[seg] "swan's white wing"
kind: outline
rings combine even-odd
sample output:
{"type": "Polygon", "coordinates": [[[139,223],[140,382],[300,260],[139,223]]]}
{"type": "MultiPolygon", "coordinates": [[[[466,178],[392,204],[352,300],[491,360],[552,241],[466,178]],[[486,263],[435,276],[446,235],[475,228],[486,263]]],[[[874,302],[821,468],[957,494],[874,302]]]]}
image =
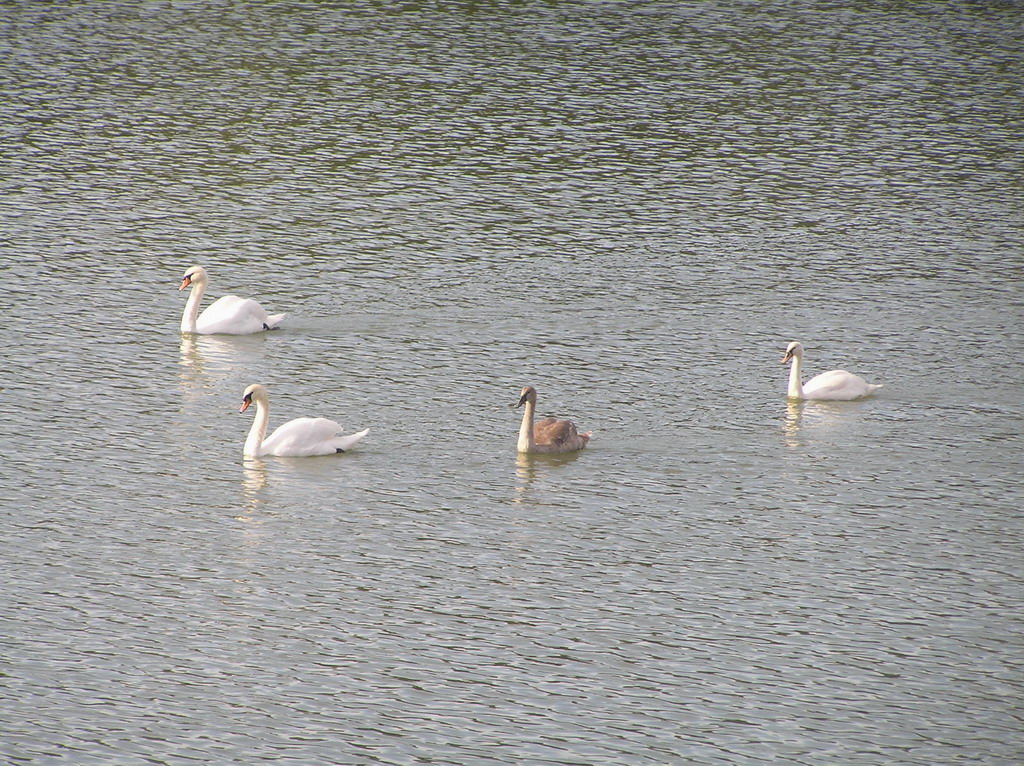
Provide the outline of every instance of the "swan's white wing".
{"type": "Polygon", "coordinates": [[[259,332],[275,325],[284,318],[283,314],[270,317],[260,304],[254,300],[227,294],[217,300],[201,313],[197,320],[197,332],[204,334],[249,334],[259,332]]]}
{"type": "Polygon", "coordinates": [[[807,399],[834,400],[850,400],[859,398],[872,392],[882,386],[870,384],[858,376],[843,370],[834,370],[817,375],[803,385],[803,396],[807,399]]]}
{"type": "Polygon", "coordinates": [[[305,417],[292,420],[281,425],[263,442],[260,452],[265,455],[290,456],[296,457],[335,454],[340,450],[345,451],[364,437],[368,430],[349,436],[339,436],[342,427],[337,423],[325,418],[311,418],[305,417]]]}
{"type": "Polygon", "coordinates": [[[261,453],[285,456],[303,456],[329,454],[337,451],[329,445],[341,429],[339,424],[328,419],[303,417],[291,420],[278,427],[263,443],[261,453]]]}

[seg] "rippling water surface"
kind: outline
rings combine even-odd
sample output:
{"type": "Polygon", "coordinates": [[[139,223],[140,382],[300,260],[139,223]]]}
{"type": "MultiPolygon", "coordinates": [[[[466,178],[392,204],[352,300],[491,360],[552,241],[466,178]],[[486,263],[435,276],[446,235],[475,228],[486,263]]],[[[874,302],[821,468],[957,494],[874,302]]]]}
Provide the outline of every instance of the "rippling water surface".
{"type": "Polygon", "coordinates": [[[1016,3],[752,3],[292,4],[256,3],[6,3],[0,10],[0,269],[6,297],[2,362],[0,757],[12,763],[679,763],[922,764],[1022,761],[1021,423],[1024,13],[1016,3]],[[259,380],[271,389],[271,426],[306,413],[373,430],[357,451],[335,458],[242,460],[251,413],[237,413],[243,388],[259,380]],[[282,330],[251,337],[181,337],[179,278],[193,262],[211,271],[210,296],[239,292],[289,316],[282,330]],[[595,438],[582,454],[517,460],[515,397],[526,383],[539,387],[541,413],[571,417],[595,438]],[[795,338],[807,345],[807,374],[843,366],[885,387],[862,402],[786,404],[782,351],[795,338]]]}

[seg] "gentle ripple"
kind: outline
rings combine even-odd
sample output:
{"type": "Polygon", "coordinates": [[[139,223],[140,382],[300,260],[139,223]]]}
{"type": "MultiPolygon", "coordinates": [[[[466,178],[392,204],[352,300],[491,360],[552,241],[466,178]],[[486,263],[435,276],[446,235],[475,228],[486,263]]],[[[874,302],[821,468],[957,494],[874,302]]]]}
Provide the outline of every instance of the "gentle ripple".
{"type": "Polygon", "coordinates": [[[13,763],[682,763],[913,764],[1021,762],[1021,288],[1024,277],[1022,71],[1024,15],[1014,3],[638,3],[501,4],[127,3],[7,3],[0,12],[1,270],[6,298],[1,481],[4,669],[0,683],[0,756],[13,763]],[[241,390],[258,379],[271,387],[273,424],[307,413],[373,429],[360,448],[341,458],[241,460],[250,415],[237,413],[241,390]],[[180,275],[195,261],[211,269],[211,295],[241,292],[290,315],[283,330],[255,338],[179,337],[180,275]],[[542,411],[571,416],[596,437],[581,455],[516,459],[513,400],[523,384],[539,386],[542,411]],[[845,366],[886,387],[867,402],[786,404],[781,352],[794,337],[806,342],[809,373],[845,366]]]}

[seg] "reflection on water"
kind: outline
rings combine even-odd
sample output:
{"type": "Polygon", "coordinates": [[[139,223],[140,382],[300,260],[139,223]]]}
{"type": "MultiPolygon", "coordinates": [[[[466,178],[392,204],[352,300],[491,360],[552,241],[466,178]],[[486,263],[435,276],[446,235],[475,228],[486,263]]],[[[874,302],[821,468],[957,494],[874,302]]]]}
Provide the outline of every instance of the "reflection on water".
{"type": "Polygon", "coordinates": [[[239,363],[238,353],[240,349],[236,339],[226,337],[189,334],[182,334],[180,348],[180,365],[182,369],[180,375],[183,391],[196,388],[207,388],[215,384],[227,374],[236,369],[239,363]]]}
{"type": "Polygon", "coordinates": [[[179,377],[183,393],[188,393],[192,389],[204,385],[202,381],[203,376],[204,358],[198,347],[195,336],[183,334],[180,346],[180,356],[179,363],[182,368],[179,373],[179,377]]]}
{"type": "Polygon", "coordinates": [[[786,445],[791,448],[801,447],[803,443],[799,438],[804,402],[801,400],[790,398],[787,401],[787,410],[783,429],[786,445]]]}
{"type": "Polygon", "coordinates": [[[556,454],[534,454],[517,452],[516,463],[516,474],[517,480],[513,502],[524,503],[533,500],[532,494],[556,491],[559,470],[579,459],[586,449],[570,453],[556,454]]]}
{"type": "Polygon", "coordinates": [[[259,458],[248,458],[243,458],[243,475],[242,488],[244,512],[236,517],[237,520],[247,522],[252,521],[260,507],[266,500],[265,491],[269,484],[269,471],[265,461],[259,458]]]}
{"type": "Polygon", "coordinates": [[[527,499],[526,496],[537,474],[534,456],[527,453],[517,452],[516,463],[517,467],[516,471],[517,481],[515,487],[515,495],[512,502],[521,503],[527,499]]]}
{"type": "Polygon", "coordinates": [[[869,411],[874,398],[867,398],[851,401],[803,400],[787,399],[785,418],[782,429],[786,446],[792,449],[805,447],[821,441],[833,442],[838,437],[850,430],[858,428],[863,415],[869,411]]]}

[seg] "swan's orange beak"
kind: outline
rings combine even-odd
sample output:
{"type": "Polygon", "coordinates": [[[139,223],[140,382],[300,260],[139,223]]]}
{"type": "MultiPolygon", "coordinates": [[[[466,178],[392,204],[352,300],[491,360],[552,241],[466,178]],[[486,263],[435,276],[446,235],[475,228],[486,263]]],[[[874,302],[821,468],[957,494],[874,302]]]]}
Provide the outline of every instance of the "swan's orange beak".
{"type": "Polygon", "coordinates": [[[179,288],[179,291],[183,290],[191,285],[191,280],[189,276],[186,276],[183,280],[179,288]]]}
{"type": "Polygon", "coordinates": [[[788,362],[792,357],[792,352],[786,352],[786,353],[782,359],[781,358],[781,363],[784,364],[788,362]]]}
{"type": "Polygon", "coordinates": [[[246,396],[243,400],[243,402],[238,412],[242,412],[246,411],[252,402],[251,396],[246,396]]]}

